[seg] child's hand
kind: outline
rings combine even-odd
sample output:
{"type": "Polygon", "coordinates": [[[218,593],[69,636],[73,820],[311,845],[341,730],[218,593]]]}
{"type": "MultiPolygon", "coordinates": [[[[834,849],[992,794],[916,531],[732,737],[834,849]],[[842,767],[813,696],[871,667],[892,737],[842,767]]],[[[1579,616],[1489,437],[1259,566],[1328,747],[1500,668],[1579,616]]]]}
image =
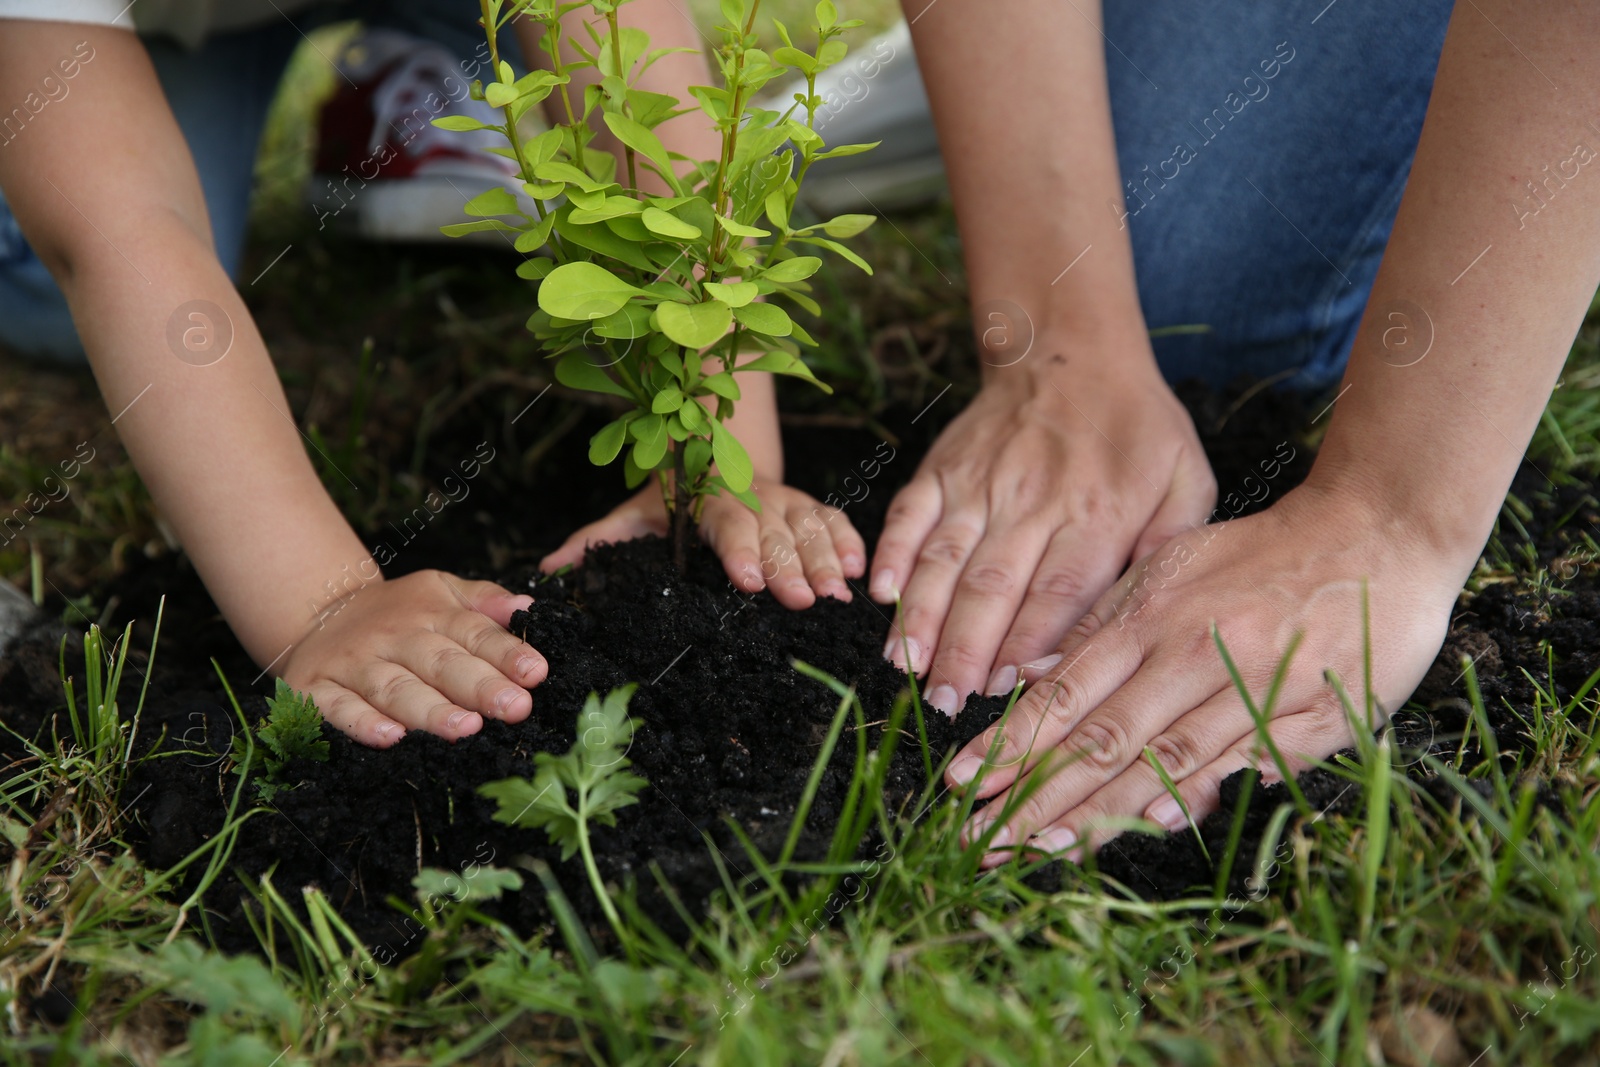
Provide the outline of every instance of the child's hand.
{"type": "Polygon", "coordinates": [[[360,743],[387,748],[411,729],[421,729],[452,740],[478,732],[484,715],[514,723],[527,717],[533,705],[528,689],[544,681],[548,664],[537,651],[505,630],[513,611],[530,605],[532,597],[512,594],[494,583],[462,580],[438,571],[420,571],[400,578],[369,584],[349,597],[291,651],[280,673],[293,688],[309,693],[328,721],[360,743]]]}
{"type": "MultiPolygon", "coordinates": [[[[768,587],[781,604],[794,610],[810,607],[819,596],[848,601],[853,597],[845,578],[859,578],[866,572],[864,542],[840,509],[822,505],[809,495],[778,482],[758,480],[752,487],[763,505],[759,515],[726,493],[706,499],[700,525],[701,537],[720,555],[729,578],[740,589],[752,593],[768,587]]],[[[609,515],[574,532],[560,548],[540,562],[545,572],[580,563],[586,548],[593,544],[622,541],[652,534],[668,534],[668,517],[660,490],[653,483],[612,511],[609,515]]]]}

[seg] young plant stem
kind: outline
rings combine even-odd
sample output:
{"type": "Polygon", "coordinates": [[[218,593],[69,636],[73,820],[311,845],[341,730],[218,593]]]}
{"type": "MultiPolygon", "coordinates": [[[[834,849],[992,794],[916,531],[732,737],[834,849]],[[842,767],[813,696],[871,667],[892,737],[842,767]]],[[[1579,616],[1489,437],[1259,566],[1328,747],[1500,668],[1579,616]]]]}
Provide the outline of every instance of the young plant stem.
{"type": "MultiPolygon", "coordinates": [[[[753,30],[761,0],[753,0],[741,37],[734,75],[731,79],[732,96],[729,107],[730,124],[723,134],[723,150],[719,161],[714,189],[714,210],[717,215],[727,216],[729,208],[728,201],[730,193],[726,183],[726,176],[736,150],[739,127],[738,118],[742,113],[744,104],[742,96],[744,89],[742,76],[746,51],[744,40],[753,30]]],[[[709,245],[706,281],[717,279],[716,265],[725,247],[724,231],[719,227],[709,245]]]]}
{"type": "MultiPolygon", "coordinates": [[[[624,83],[624,93],[627,87],[627,72],[622,69],[622,55],[617,7],[613,6],[607,14],[613,59],[618,78],[624,83]]],[[[632,147],[624,145],[624,150],[630,193],[642,199],[636,174],[635,153],[632,147]]],[[[631,118],[631,108],[625,97],[622,106],[622,114],[631,118]]]]}
{"type": "Polygon", "coordinates": [[[685,442],[674,442],[674,466],[672,511],[673,519],[673,556],[675,567],[680,575],[687,575],[687,541],[689,533],[692,504],[685,454],[685,442]]]}
{"type": "Polygon", "coordinates": [[[619,915],[610,898],[603,880],[600,875],[589,836],[587,818],[580,810],[580,816],[576,821],[578,841],[588,875],[597,898],[611,925],[621,939],[626,940],[619,915]]]}

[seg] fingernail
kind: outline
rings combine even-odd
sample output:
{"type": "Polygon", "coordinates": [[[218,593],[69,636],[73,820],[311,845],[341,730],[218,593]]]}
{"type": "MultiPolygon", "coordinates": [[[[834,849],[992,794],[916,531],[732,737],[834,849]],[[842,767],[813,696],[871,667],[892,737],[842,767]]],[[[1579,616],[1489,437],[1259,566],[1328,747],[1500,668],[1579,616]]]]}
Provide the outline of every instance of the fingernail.
{"type": "Polygon", "coordinates": [[[514,610],[526,610],[534,604],[534,599],[531,595],[523,594],[518,594],[509,598],[514,610]]]}
{"type": "Polygon", "coordinates": [[[915,638],[891,636],[886,643],[883,654],[885,659],[908,673],[920,673],[919,664],[922,654],[921,644],[915,638]]]}
{"type": "Polygon", "coordinates": [[[1053,854],[1065,852],[1077,843],[1077,836],[1073,831],[1065,827],[1053,827],[1039,833],[1032,838],[1030,843],[1041,851],[1053,854]]]}
{"type": "Polygon", "coordinates": [[[1059,653],[1049,655],[1022,665],[1023,670],[1042,674],[1061,662],[1063,656],[1059,653]]]}
{"type": "Polygon", "coordinates": [[[468,713],[464,711],[458,711],[451,714],[447,719],[446,724],[448,728],[453,729],[460,727],[463,722],[467,717],[468,713]]]}
{"type": "MultiPolygon", "coordinates": [[[[1003,848],[1011,844],[1013,839],[1013,831],[1009,825],[1002,825],[998,831],[989,839],[987,847],[992,850],[1003,848]]],[[[987,830],[987,826],[977,832],[980,839],[987,830]]]]}
{"type": "Polygon", "coordinates": [[[956,759],[947,771],[949,780],[959,786],[968,785],[977,775],[982,766],[982,759],[975,756],[963,756],[956,759]]]}
{"type": "Polygon", "coordinates": [[[845,556],[841,560],[841,564],[846,571],[859,574],[864,568],[865,564],[864,558],[858,555],[850,554],[845,556]]]}
{"type": "Polygon", "coordinates": [[[898,599],[898,590],[895,585],[896,578],[891,570],[880,570],[873,574],[869,591],[873,598],[880,601],[886,601],[898,599]]]}
{"type": "Polygon", "coordinates": [[[1187,821],[1176,799],[1167,795],[1150,807],[1147,814],[1147,818],[1163,826],[1172,833],[1183,829],[1187,825],[1187,821]]]}
{"type": "Polygon", "coordinates": [[[494,705],[498,713],[502,715],[508,713],[512,705],[520,694],[521,690],[503,690],[494,697],[494,705]]]}
{"type": "Polygon", "coordinates": [[[927,696],[927,703],[931,706],[944,713],[947,717],[954,718],[957,710],[958,695],[951,685],[940,685],[929,692],[927,696]]]}
{"type": "Polygon", "coordinates": [[[516,662],[516,671],[521,675],[525,676],[536,671],[540,664],[539,660],[531,656],[523,656],[516,662]]]}
{"type": "Polygon", "coordinates": [[[992,696],[1007,695],[1016,686],[1018,678],[1018,672],[1015,667],[1007,665],[1002,667],[995,671],[987,687],[985,695],[992,696]]]}
{"type": "Polygon", "coordinates": [[[398,724],[391,722],[380,723],[376,728],[376,733],[380,739],[387,740],[393,738],[397,740],[399,736],[403,736],[403,730],[398,724]]]}
{"type": "Polygon", "coordinates": [[[819,595],[839,600],[845,601],[850,599],[850,593],[847,586],[841,581],[831,580],[823,583],[819,595]]]}

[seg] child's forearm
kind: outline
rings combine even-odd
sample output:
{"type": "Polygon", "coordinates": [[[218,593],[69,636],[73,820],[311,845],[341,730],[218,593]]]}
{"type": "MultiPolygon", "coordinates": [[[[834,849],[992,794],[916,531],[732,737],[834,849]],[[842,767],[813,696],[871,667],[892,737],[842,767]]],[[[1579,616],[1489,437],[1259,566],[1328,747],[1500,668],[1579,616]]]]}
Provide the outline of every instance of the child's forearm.
{"type": "Polygon", "coordinates": [[[377,574],[367,554],[322,487],[307,457],[279,383],[251,318],[212,251],[201,191],[186,147],[138,39],[123,30],[26,21],[5,24],[0,45],[0,88],[6,99],[21,97],[26,56],[52,55],[87,37],[97,61],[80,76],[69,99],[0,153],[0,178],[14,212],[69,301],[114,424],[147,485],[243,645],[264,665],[310,628],[347,567],[377,574]],[[227,333],[233,335],[225,356],[210,364],[227,333]],[[114,179],[106,160],[117,160],[114,179]]]}

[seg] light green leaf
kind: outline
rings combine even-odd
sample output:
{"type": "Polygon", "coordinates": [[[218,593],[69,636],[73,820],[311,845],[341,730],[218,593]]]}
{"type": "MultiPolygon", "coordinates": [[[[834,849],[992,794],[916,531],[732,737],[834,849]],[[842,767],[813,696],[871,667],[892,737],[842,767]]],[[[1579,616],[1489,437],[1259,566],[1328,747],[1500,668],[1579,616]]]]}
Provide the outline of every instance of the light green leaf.
{"type": "Polygon", "coordinates": [[[684,406],[685,398],[682,392],[674,387],[669,387],[656,394],[652,399],[651,412],[658,414],[669,414],[684,406]]]}
{"type": "Polygon", "coordinates": [[[591,224],[626,215],[636,215],[644,210],[644,205],[639,201],[627,196],[608,196],[599,208],[574,210],[569,216],[569,221],[575,224],[591,224]]]}
{"type": "Polygon", "coordinates": [[[808,237],[796,238],[796,241],[826,248],[838,254],[869,275],[873,273],[871,266],[856,253],[838,242],[826,238],[808,237]]]}
{"type": "Polygon", "coordinates": [[[775,62],[794,67],[804,74],[810,75],[815,73],[818,69],[818,64],[814,57],[797,48],[790,46],[777,48],[772,54],[772,58],[775,62]]]}
{"type": "Polygon", "coordinates": [[[817,55],[818,68],[822,69],[835,65],[846,56],[848,46],[845,41],[834,38],[824,43],[819,49],[817,55]]]}
{"type": "Polygon", "coordinates": [[[487,125],[476,119],[463,115],[449,115],[431,120],[433,125],[442,129],[458,132],[466,132],[489,129],[499,129],[499,127],[487,125]]]}
{"type": "Polygon", "coordinates": [[[614,460],[620,452],[626,440],[628,424],[632,419],[626,416],[608,423],[590,439],[589,458],[591,463],[597,466],[605,466],[614,460]]]}
{"type": "Polygon", "coordinates": [[[572,261],[555,268],[540,285],[538,296],[539,307],[555,317],[576,320],[592,320],[610,315],[621,309],[632,296],[640,294],[639,290],[598,264],[572,261]]]}
{"type": "Polygon", "coordinates": [[[863,153],[876,147],[882,142],[870,142],[872,143],[843,145],[818,154],[815,158],[821,160],[855,155],[863,153]]]}
{"type": "Polygon", "coordinates": [[[877,216],[864,214],[845,214],[833,218],[822,224],[823,231],[833,238],[847,238],[855,236],[864,231],[877,221],[877,216]]]}
{"type": "Polygon", "coordinates": [[[637,399],[628,389],[611,378],[602,368],[591,362],[587,352],[568,352],[556,363],[555,376],[559,383],[571,388],[619,396],[631,400],[637,399]]]}
{"type": "Polygon", "coordinates": [[[704,288],[711,297],[734,308],[740,308],[750,303],[759,293],[759,288],[755,282],[711,282],[705,284],[704,288]]]}
{"type": "Polygon", "coordinates": [[[706,389],[719,396],[736,401],[741,398],[741,391],[732,374],[724,371],[705,378],[703,384],[706,389]]]}
{"type": "Polygon", "coordinates": [[[697,401],[687,400],[676,410],[675,418],[680,421],[687,431],[694,433],[704,433],[707,429],[707,418],[705,411],[697,401]]]}
{"type": "Polygon", "coordinates": [[[748,226],[722,216],[717,216],[717,222],[725,231],[734,236],[745,238],[761,238],[771,236],[771,231],[752,226],[748,226]]]}
{"type": "Polygon", "coordinates": [[[783,188],[778,188],[769,193],[765,199],[764,205],[767,216],[778,229],[787,229],[789,214],[789,201],[783,188]]]}
{"type": "Polygon", "coordinates": [[[661,209],[654,207],[647,207],[639,217],[647,229],[661,236],[676,240],[694,240],[702,236],[702,230],[661,209]]]}
{"type": "Polygon", "coordinates": [[[640,469],[647,470],[654,469],[666,454],[668,439],[666,421],[660,414],[650,414],[641,417],[633,423],[630,428],[637,441],[632,452],[633,461],[640,469]]]}
{"type": "Polygon", "coordinates": [[[798,377],[811,382],[827,393],[831,393],[833,389],[817,379],[805,363],[790,353],[782,351],[772,351],[737,367],[738,372],[753,371],[761,371],[798,377]]]}
{"type": "Polygon", "coordinates": [[[477,232],[488,231],[511,233],[520,232],[515,228],[497,217],[469,222],[445,225],[440,227],[440,232],[447,236],[455,237],[477,232]]]}
{"type": "Polygon", "coordinates": [[[837,22],[837,10],[833,0],[819,0],[815,8],[815,12],[818,28],[823,31],[831,30],[837,22]]]}
{"type": "Polygon", "coordinates": [[[766,268],[760,276],[769,282],[788,283],[804,280],[817,272],[821,265],[820,258],[808,256],[798,256],[783,260],[766,268]]]}
{"type": "Polygon", "coordinates": [[[789,336],[794,327],[793,321],[787,313],[781,308],[769,303],[754,303],[746,306],[734,308],[734,317],[744,326],[756,332],[775,337],[789,336]]]}
{"type": "Polygon", "coordinates": [[[720,473],[730,489],[736,493],[748,490],[753,482],[753,465],[744,447],[722,422],[714,422],[713,427],[712,446],[714,458],[720,473]]]}
{"type": "Polygon", "coordinates": [[[656,316],[661,332],[678,344],[693,349],[701,349],[714,343],[725,335],[732,321],[732,309],[726,304],[714,300],[696,304],[663,303],[656,308],[656,316]]]}
{"type": "Polygon", "coordinates": [[[606,124],[620,142],[654,164],[658,172],[673,188],[675,192],[682,192],[666,149],[655,133],[630,117],[614,112],[606,112],[603,117],[606,124]]]}
{"type": "Polygon", "coordinates": [[[539,280],[545,277],[555,268],[551,260],[540,257],[536,257],[524,261],[517,266],[516,273],[518,277],[529,280],[539,280]]]}

